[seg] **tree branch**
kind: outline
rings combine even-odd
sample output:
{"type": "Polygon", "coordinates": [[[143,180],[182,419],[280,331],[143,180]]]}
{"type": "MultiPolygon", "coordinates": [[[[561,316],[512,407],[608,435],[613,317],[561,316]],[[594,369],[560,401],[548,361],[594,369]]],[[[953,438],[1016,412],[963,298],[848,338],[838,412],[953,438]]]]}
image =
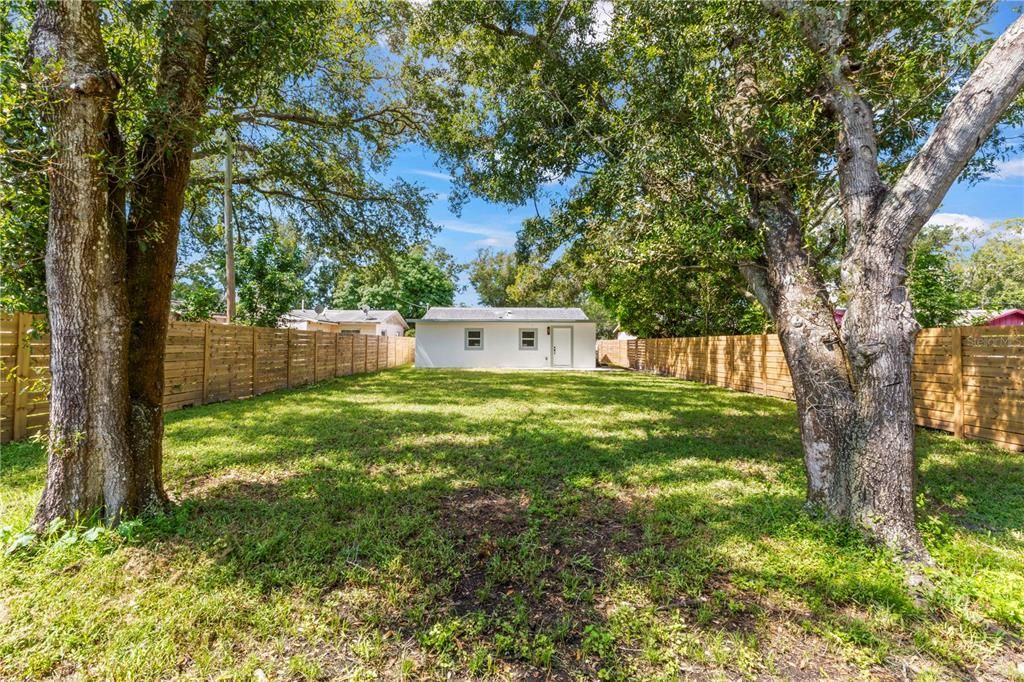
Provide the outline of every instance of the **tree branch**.
{"type": "Polygon", "coordinates": [[[857,69],[842,52],[849,14],[849,5],[841,2],[824,6],[813,6],[799,0],[777,0],[766,3],[774,13],[793,12],[799,19],[801,29],[810,48],[824,55],[829,61],[825,95],[827,107],[841,125],[838,149],[838,171],[843,212],[851,240],[857,242],[873,223],[874,215],[886,191],[879,172],[877,139],[871,105],[857,90],[850,77],[857,69]]]}
{"type": "Polygon", "coordinates": [[[876,222],[900,230],[895,236],[900,247],[907,248],[927,220],[931,216],[954,181],[995,127],[999,120],[1024,88],[1024,17],[1020,17],[1000,36],[944,112],[931,135],[899,179],[881,207],[876,222]]]}
{"type": "Polygon", "coordinates": [[[397,121],[408,127],[415,128],[417,124],[413,119],[410,112],[396,107],[386,107],[358,116],[323,116],[318,112],[310,110],[282,112],[263,110],[252,110],[237,112],[233,116],[236,121],[256,125],[265,125],[269,121],[296,123],[313,127],[330,128],[346,128],[361,123],[380,120],[387,118],[391,122],[397,121]]]}

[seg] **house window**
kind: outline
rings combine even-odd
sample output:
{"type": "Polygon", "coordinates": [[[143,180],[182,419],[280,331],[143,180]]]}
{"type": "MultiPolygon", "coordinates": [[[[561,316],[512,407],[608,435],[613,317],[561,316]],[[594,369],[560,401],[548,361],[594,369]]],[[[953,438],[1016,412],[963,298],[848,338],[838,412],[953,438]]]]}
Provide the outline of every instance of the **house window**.
{"type": "Polygon", "coordinates": [[[538,347],[538,329],[519,329],[519,350],[536,350],[538,347]]]}
{"type": "Polygon", "coordinates": [[[466,328],[464,337],[466,350],[483,350],[483,329],[472,329],[466,328]]]}
{"type": "Polygon", "coordinates": [[[360,331],[358,330],[345,329],[338,332],[343,336],[349,336],[360,335],[360,331]]]}
{"type": "Polygon", "coordinates": [[[386,331],[382,330],[380,333],[380,336],[385,336],[387,335],[386,331]]]}

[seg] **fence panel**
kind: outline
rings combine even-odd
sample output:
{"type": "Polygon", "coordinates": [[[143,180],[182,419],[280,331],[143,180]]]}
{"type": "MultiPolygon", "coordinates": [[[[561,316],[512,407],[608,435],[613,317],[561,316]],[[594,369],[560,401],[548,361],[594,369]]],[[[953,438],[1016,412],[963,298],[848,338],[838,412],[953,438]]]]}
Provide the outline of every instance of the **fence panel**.
{"type": "Polygon", "coordinates": [[[172,322],[169,326],[165,352],[164,380],[165,382],[163,404],[165,410],[173,410],[184,406],[202,404],[204,400],[204,390],[208,368],[207,325],[203,323],[172,322]]]}
{"type": "Polygon", "coordinates": [[[378,370],[379,350],[379,341],[380,337],[374,336],[365,336],[366,347],[365,352],[365,372],[374,372],[378,370]]]}
{"type": "MultiPolygon", "coordinates": [[[[402,337],[349,336],[334,333],[173,321],[169,325],[165,354],[164,379],[164,410],[169,411],[188,406],[252,396],[289,387],[296,387],[336,376],[373,371],[413,363],[415,339],[402,337]]],[[[10,314],[0,313],[0,443],[22,439],[47,428],[49,408],[49,336],[42,331],[45,315],[22,313],[10,314]]]]}
{"type": "Polygon", "coordinates": [[[315,347],[317,331],[290,330],[289,363],[289,387],[297,387],[312,383],[315,379],[315,347]]]}
{"type": "MultiPolygon", "coordinates": [[[[912,387],[917,425],[948,431],[958,436],[988,440],[1013,449],[1024,450],[1024,327],[955,327],[922,330],[917,339],[912,375],[912,387]]],[[[752,335],[618,341],[598,341],[597,346],[598,363],[655,372],[681,378],[790,400],[794,400],[794,390],[787,363],[777,335],[752,335]]]]}

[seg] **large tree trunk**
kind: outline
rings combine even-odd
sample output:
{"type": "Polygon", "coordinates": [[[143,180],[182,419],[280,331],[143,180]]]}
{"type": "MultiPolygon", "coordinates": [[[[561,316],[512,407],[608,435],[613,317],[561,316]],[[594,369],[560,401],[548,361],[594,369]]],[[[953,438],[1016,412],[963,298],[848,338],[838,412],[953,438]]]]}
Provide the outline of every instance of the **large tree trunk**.
{"type": "Polygon", "coordinates": [[[913,315],[905,284],[907,255],[912,241],[971,157],[1024,86],[1024,18],[1019,19],[1000,37],[948,107],[927,142],[891,190],[883,182],[878,171],[878,151],[871,105],[858,93],[844,52],[846,6],[837,4],[835,11],[805,12],[802,23],[813,48],[827,54],[830,65],[827,103],[840,125],[838,164],[840,199],[850,244],[843,262],[843,287],[850,298],[840,330],[835,326],[811,257],[802,244],[802,230],[792,210],[791,194],[764,190],[779,185],[747,170],[755,221],[766,229],[766,269],[742,268],[775,320],[793,378],[809,480],[809,501],[823,506],[833,516],[850,521],[911,560],[929,560],[915,522],[914,414],[911,381],[915,340],[919,327],[913,315]]]}
{"type": "Polygon", "coordinates": [[[762,268],[746,266],[742,271],[775,323],[792,378],[807,476],[807,504],[836,518],[846,518],[850,508],[849,491],[848,427],[853,416],[854,396],[838,329],[823,281],[813,262],[804,254],[800,220],[793,207],[790,193],[783,189],[768,192],[752,191],[753,210],[766,235],[765,252],[767,265],[762,268]]]}
{"type": "Polygon", "coordinates": [[[850,301],[841,329],[836,323],[819,272],[802,247],[800,221],[784,192],[754,201],[766,233],[765,253],[767,265],[760,271],[748,265],[742,270],[774,319],[793,382],[808,482],[807,505],[835,519],[847,520],[912,560],[928,560],[914,521],[915,482],[913,408],[909,377],[917,328],[903,292],[879,281],[868,281],[872,273],[892,272],[891,264],[871,263],[883,255],[898,261],[901,255],[892,250],[851,256],[860,266],[860,275],[851,285],[857,293],[850,301]]]}
{"type": "Polygon", "coordinates": [[[51,394],[47,481],[33,524],[42,529],[55,519],[82,520],[101,510],[113,522],[130,502],[124,421],[126,319],[124,314],[123,259],[118,251],[119,226],[108,218],[107,132],[118,83],[109,71],[100,31],[98,8],[93,2],[70,0],[61,3],[39,2],[30,40],[31,55],[55,69],[46,75],[50,100],[45,111],[55,150],[49,169],[50,205],[46,258],[47,288],[51,334],[51,394]]]}
{"type": "Polygon", "coordinates": [[[886,544],[898,548],[913,559],[927,559],[927,554],[915,523],[916,471],[914,453],[914,409],[911,385],[911,373],[916,335],[920,327],[913,316],[905,286],[905,253],[895,244],[873,244],[866,248],[856,250],[857,267],[848,285],[851,294],[843,324],[843,333],[851,372],[856,388],[856,416],[849,428],[850,520],[886,544]]]}
{"type": "Polygon", "coordinates": [[[158,74],[157,101],[164,104],[155,108],[147,121],[137,160],[137,172],[132,189],[128,233],[128,289],[131,306],[131,334],[129,350],[130,442],[135,468],[135,484],[140,509],[165,506],[167,498],[162,481],[164,354],[170,310],[170,295],[175,270],[180,223],[196,131],[205,103],[205,83],[209,3],[179,0],[173,4],[166,24],[170,34],[164,39],[158,74]]]}

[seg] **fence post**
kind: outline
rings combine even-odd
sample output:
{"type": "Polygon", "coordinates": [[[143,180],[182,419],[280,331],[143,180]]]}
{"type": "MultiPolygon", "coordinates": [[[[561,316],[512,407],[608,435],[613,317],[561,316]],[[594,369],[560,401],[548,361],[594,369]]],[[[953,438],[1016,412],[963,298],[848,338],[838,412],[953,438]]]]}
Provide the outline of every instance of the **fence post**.
{"type": "Polygon", "coordinates": [[[953,435],[959,438],[963,437],[964,422],[963,413],[963,384],[962,361],[962,328],[958,326],[953,328],[951,344],[953,399],[953,435]]]}
{"type": "Polygon", "coordinates": [[[256,396],[257,382],[256,372],[257,370],[257,327],[252,327],[252,352],[251,375],[251,395],[256,396]]]}
{"type": "Polygon", "coordinates": [[[30,313],[18,312],[17,317],[17,335],[15,379],[14,392],[14,412],[12,426],[12,440],[20,440],[26,437],[27,433],[28,399],[28,390],[30,386],[30,351],[29,342],[26,335],[32,323],[32,317],[30,313]]]}
{"type": "Polygon", "coordinates": [[[211,346],[210,331],[210,326],[208,322],[204,322],[204,350],[203,361],[202,384],[202,404],[206,404],[208,397],[208,380],[210,360],[210,350],[211,346]]]}
{"type": "Polygon", "coordinates": [[[760,362],[761,364],[760,371],[762,383],[762,391],[763,395],[768,395],[767,362],[767,342],[768,336],[766,332],[761,335],[761,347],[760,362]]]}
{"type": "Polygon", "coordinates": [[[292,329],[287,329],[286,342],[287,340],[286,349],[286,387],[291,389],[291,347],[292,329]]]}
{"type": "Polygon", "coordinates": [[[339,373],[338,362],[338,341],[339,337],[336,331],[332,334],[334,341],[334,349],[333,372],[332,376],[337,377],[339,373]]]}
{"type": "Polygon", "coordinates": [[[319,345],[319,336],[321,332],[318,330],[314,330],[314,372],[313,383],[319,382],[319,355],[318,351],[319,345]]]}

